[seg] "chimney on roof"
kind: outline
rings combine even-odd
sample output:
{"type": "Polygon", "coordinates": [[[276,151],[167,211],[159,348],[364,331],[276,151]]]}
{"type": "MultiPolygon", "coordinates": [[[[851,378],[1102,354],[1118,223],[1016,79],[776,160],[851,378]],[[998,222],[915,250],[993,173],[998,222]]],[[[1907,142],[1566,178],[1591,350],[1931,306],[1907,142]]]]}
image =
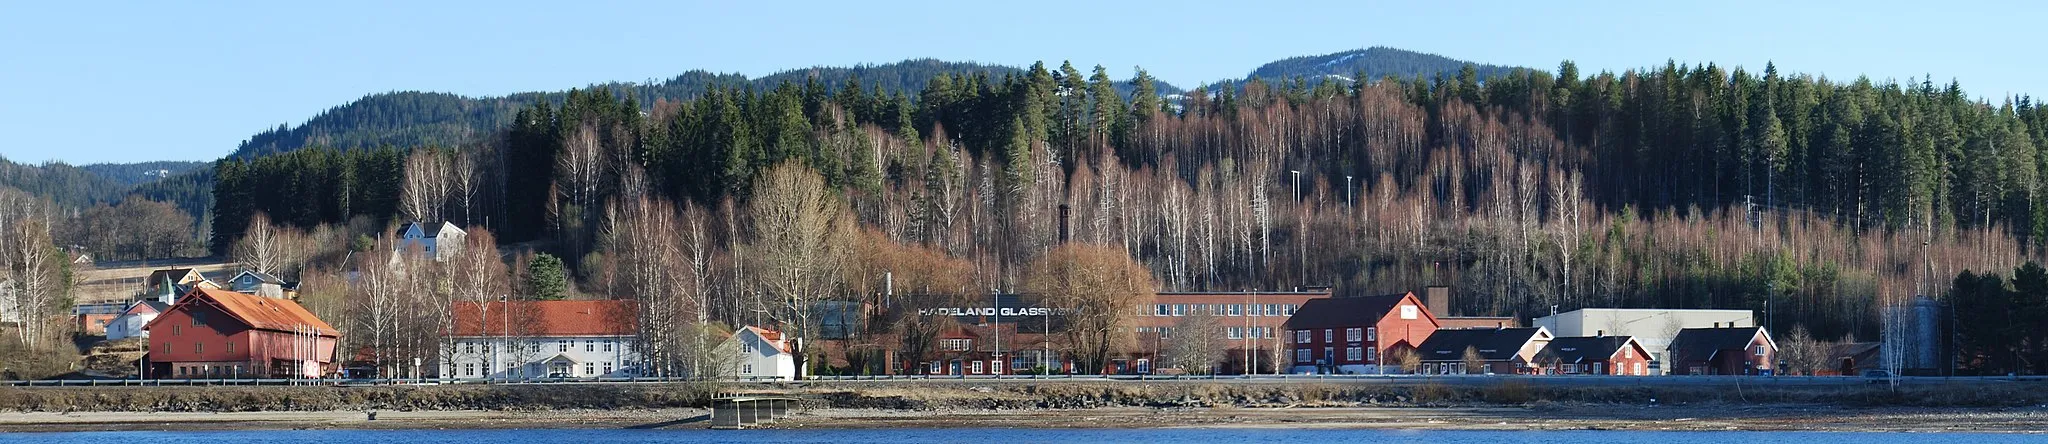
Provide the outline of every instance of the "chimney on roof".
{"type": "Polygon", "coordinates": [[[1596,330],[1596,337],[1605,337],[1605,333],[1604,330],[1596,330]]]}
{"type": "Polygon", "coordinates": [[[1058,240],[1060,244],[1065,244],[1069,242],[1071,234],[1069,221],[1070,217],[1071,209],[1070,205],[1062,204],[1058,207],[1059,213],[1059,223],[1058,240]]]}
{"type": "Polygon", "coordinates": [[[1714,322],[1713,327],[1716,328],[1720,328],[1721,326],[1722,325],[1718,322],[1714,322]]]}
{"type": "Polygon", "coordinates": [[[1425,289],[1424,304],[1431,314],[1440,317],[1446,317],[1453,316],[1449,309],[1451,293],[1451,288],[1447,286],[1430,286],[1425,289]]]}

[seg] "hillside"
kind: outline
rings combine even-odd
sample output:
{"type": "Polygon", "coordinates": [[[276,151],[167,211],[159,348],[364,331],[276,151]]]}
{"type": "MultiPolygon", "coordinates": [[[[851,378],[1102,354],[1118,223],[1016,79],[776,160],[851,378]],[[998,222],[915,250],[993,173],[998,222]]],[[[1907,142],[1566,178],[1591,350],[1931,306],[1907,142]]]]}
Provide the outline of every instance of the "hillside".
{"type": "Polygon", "coordinates": [[[1508,75],[1515,67],[1483,64],[1453,59],[1438,55],[1377,46],[1369,48],[1312,56],[1293,57],[1265,64],[1252,71],[1248,78],[1257,78],[1272,82],[1300,77],[1313,79],[1328,76],[1337,76],[1354,81],[1361,72],[1368,81],[1391,76],[1406,79],[1420,75],[1427,77],[1439,74],[1454,75],[1468,64],[1473,65],[1478,78],[1483,79],[1508,75]]]}
{"type": "Polygon", "coordinates": [[[126,163],[105,163],[84,165],[79,168],[123,185],[134,186],[154,182],[189,172],[212,167],[209,162],[180,161],[154,161],[150,162],[126,163]]]}
{"type": "MultiPolygon", "coordinates": [[[[566,91],[517,93],[498,97],[469,97],[437,92],[403,91],[373,94],[330,109],[296,126],[284,125],[258,133],[242,143],[230,157],[246,158],[289,151],[308,146],[324,146],[348,149],[381,146],[459,146],[473,143],[508,125],[517,109],[541,103],[559,107],[567,97],[566,91]]],[[[614,82],[594,84],[586,88],[606,90],[615,96],[634,99],[644,110],[659,101],[691,100],[719,87],[741,87],[757,91],[771,89],[785,82],[802,86],[814,78],[823,89],[836,90],[857,79],[865,89],[916,95],[938,74],[1004,76],[1021,72],[1021,68],[968,62],[952,62],[929,59],[916,59],[887,64],[793,69],[751,79],[741,75],[695,70],[652,84],[614,82]]],[[[1163,84],[1155,85],[1163,93],[1178,93],[1179,89],[1163,84]]],[[[1119,82],[1119,90],[1127,95],[1132,90],[1128,82],[1119,82]]]]}
{"type": "Polygon", "coordinates": [[[113,179],[88,169],[57,162],[32,165],[13,162],[0,156],[0,187],[14,188],[38,197],[46,198],[64,207],[84,207],[116,201],[132,188],[132,184],[113,179]]]}

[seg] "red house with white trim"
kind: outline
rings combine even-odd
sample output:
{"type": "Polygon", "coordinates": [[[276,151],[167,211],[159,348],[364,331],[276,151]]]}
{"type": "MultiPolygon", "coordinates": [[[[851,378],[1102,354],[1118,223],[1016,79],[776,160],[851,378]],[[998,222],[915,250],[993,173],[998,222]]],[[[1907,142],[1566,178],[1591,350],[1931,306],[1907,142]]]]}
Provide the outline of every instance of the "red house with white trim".
{"type": "Polygon", "coordinates": [[[1306,301],[1285,323],[1295,373],[1373,374],[1400,372],[1384,360],[1388,353],[1413,351],[1439,329],[1439,322],[1422,301],[1411,293],[1349,298],[1320,298],[1306,301]]]}
{"type": "Polygon", "coordinates": [[[291,300],[264,297],[198,286],[144,327],[150,334],[148,359],[153,364],[152,375],[161,378],[260,378],[319,377],[332,372],[339,331],[291,300]]]}

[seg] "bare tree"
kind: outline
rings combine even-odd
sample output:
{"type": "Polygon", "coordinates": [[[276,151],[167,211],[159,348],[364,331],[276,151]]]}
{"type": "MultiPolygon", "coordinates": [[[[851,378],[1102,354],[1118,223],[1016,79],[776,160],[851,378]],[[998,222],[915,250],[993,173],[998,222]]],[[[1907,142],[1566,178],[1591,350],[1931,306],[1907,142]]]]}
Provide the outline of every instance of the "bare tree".
{"type": "Polygon", "coordinates": [[[444,220],[443,210],[450,197],[450,160],[440,150],[433,148],[414,149],[405,160],[401,196],[401,211],[406,218],[414,221],[431,222],[444,220]]]}
{"type": "Polygon", "coordinates": [[[1066,314],[1066,322],[1063,333],[1075,351],[1083,371],[1095,372],[1104,369],[1111,356],[1128,348],[1133,334],[1132,324],[1138,305],[1156,293],[1157,286],[1150,272],[1121,248],[1071,242],[1053,250],[1032,263],[1027,274],[1027,289],[1048,298],[1049,304],[1066,314]]]}
{"type": "Polygon", "coordinates": [[[13,288],[6,289],[12,295],[5,308],[18,318],[17,334],[20,341],[32,350],[41,350],[56,339],[50,330],[53,326],[51,320],[65,307],[69,305],[69,285],[64,280],[68,274],[63,272],[64,256],[52,242],[48,222],[37,214],[39,207],[25,199],[20,202],[23,206],[6,210],[16,212],[10,220],[0,221],[0,234],[4,234],[4,259],[8,273],[13,279],[13,288]]]}
{"type": "Polygon", "coordinates": [[[843,205],[834,193],[826,188],[823,177],[800,162],[791,161],[779,164],[763,173],[756,183],[748,211],[754,223],[752,248],[756,253],[758,281],[774,300],[764,309],[780,323],[785,333],[796,339],[793,347],[800,378],[807,373],[810,342],[816,335],[815,307],[835,284],[852,221],[843,210],[843,205]]]}
{"type": "Polygon", "coordinates": [[[1163,334],[1161,340],[1165,343],[1164,358],[1167,364],[1194,374],[1212,374],[1224,355],[1225,346],[1232,341],[1227,341],[1225,337],[1226,331],[1215,315],[1208,310],[1202,309],[1176,320],[1169,333],[1163,334]]]}

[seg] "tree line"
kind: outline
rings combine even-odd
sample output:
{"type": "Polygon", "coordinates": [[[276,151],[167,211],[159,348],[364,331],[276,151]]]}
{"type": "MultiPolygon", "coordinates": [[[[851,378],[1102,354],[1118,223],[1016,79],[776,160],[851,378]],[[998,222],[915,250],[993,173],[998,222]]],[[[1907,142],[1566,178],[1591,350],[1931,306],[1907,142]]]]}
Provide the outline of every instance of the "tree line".
{"type": "MultiPolygon", "coordinates": [[[[762,230],[794,219],[755,212],[778,165],[794,163],[813,173],[837,208],[807,226],[939,258],[912,261],[961,272],[950,292],[1027,288],[1030,265],[1060,245],[1063,206],[1073,241],[1118,248],[1145,267],[1164,290],[1233,290],[1333,284],[1345,293],[1381,293],[1440,283],[1462,287],[1454,314],[1525,316],[1589,306],[1757,309],[1779,329],[1802,325],[1817,337],[1877,337],[1882,309],[1918,294],[1941,294],[1940,277],[1968,269],[1999,269],[2040,254],[2042,220],[2032,202],[2041,173],[2042,113],[2026,96],[1996,105],[1968,99],[1957,84],[1850,81],[1670,63],[1655,69],[1581,75],[1568,61],[1554,73],[1527,69],[1482,79],[1475,68],[1431,77],[1279,82],[1192,90],[1180,100],[1165,100],[1141,68],[1125,94],[1104,71],[1038,65],[1011,75],[937,75],[917,91],[874,89],[859,81],[723,85],[691,99],[644,102],[599,88],[523,108],[490,140],[447,149],[317,151],[224,162],[217,168],[215,248],[241,235],[252,208],[299,227],[398,217],[458,220],[560,257],[588,297],[629,297],[640,288],[706,288],[729,299],[691,302],[711,322],[742,324],[784,298],[861,301],[881,292],[875,278],[848,272],[817,274],[819,265],[771,265],[762,230]],[[632,278],[635,218],[702,220],[702,253],[689,255],[704,282],[679,286],[632,278]]],[[[892,271],[819,255],[843,270],[892,271]]]]}

